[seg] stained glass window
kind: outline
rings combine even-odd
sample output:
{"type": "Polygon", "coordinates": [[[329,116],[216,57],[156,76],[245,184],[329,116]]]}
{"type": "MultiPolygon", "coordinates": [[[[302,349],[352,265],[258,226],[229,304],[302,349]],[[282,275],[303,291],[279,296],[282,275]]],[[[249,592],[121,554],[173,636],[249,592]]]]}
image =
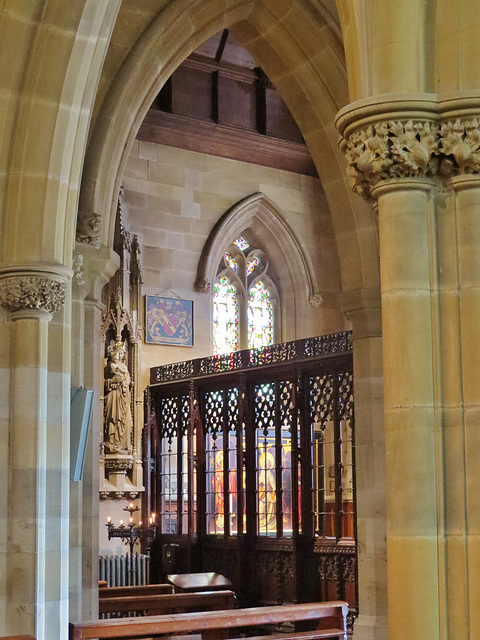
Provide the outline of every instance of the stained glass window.
{"type": "Polygon", "coordinates": [[[247,261],[247,275],[250,275],[259,264],[260,262],[258,257],[256,256],[253,257],[247,261]]]}
{"type": "Polygon", "coordinates": [[[238,303],[235,286],[231,283],[227,277],[222,276],[214,286],[213,305],[213,339],[214,353],[217,354],[229,353],[238,350],[239,346],[238,331],[238,303]]]}
{"type": "Polygon", "coordinates": [[[274,325],[274,312],[277,302],[275,286],[269,275],[269,263],[267,255],[259,248],[252,247],[243,236],[239,236],[224,252],[218,268],[217,278],[213,288],[213,353],[217,355],[228,354],[238,350],[261,348],[274,343],[277,329],[274,325]]]}
{"type": "Polygon", "coordinates": [[[266,345],[273,344],[273,308],[268,289],[265,286],[261,281],[257,281],[255,285],[250,288],[248,302],[248,348],[252,349],[261,347],[266,345]]]}
{"type": "Polygon", "coordinates": [[[237,262],[228,251],[224,253],[224,258],[225,262],[230,269],[236,273],[238,268],[238,264],[237,262]]]}
{"type": "Polygon", "coordinates": [[[232,243],[240,249],[240,250],[244,251],[250,246],[248,242],[246,241],[244,237],[240,236],[232,243]]]}

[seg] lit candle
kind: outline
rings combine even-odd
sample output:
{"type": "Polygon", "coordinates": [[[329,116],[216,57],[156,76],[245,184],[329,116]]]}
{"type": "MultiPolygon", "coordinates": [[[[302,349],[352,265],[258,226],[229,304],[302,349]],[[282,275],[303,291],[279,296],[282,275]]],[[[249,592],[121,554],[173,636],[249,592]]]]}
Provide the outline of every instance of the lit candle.
{"type": "Polygon", "coordinates": [[[139,522],[139,527],[143,526],[142,525],[142,521],[139,522]]]}
{"type": "Polygon", "coordinates": [[[124,525],[124,521],[122,520],[120,520],[120,526],[122,527],[124,525]]]}
{"type": "Polygon", "coordinates": [[[111,518],[109,515],[107,518],[107,524],[111,524],[111,518]]]}
{"type": "Polygon", "coordinates": [[[130,517],[129,520],[130,524],[134,523],[133,522],[133,517],[130,517]]]}
{"type": "Polygon", "coordinates": [[[155,513],[152,513],[151,518],[153,525],[155,522],[155,513]]]}
{"type": "Polygon", "coordinates": [[[134,504],[132,503],[130,503],[130,509],[133,509],[134,508],[134,504]]]}

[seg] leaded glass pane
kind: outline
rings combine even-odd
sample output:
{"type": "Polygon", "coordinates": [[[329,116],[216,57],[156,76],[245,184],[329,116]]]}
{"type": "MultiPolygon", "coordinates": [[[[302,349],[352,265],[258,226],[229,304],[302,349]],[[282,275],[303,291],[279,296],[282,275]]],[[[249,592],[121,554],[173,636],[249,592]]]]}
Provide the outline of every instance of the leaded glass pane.
{"type": "Polygon", "coordinates": [[[275,387],[274,382],[255,386],[255,398],[254,405],[255,409],[256,459],[257,525],[257,534],[263,536],[277,536],[277,497],[276,480],[275,409],[275,387]]]}
{"type": "Polygon", "coordinates": [[[247,275],[251,275],[256,267],[260,264],[260,259],[256,256],[255,256],[247,260],[247,275]]]}
{"type": "Polygon", "coordinates": [[[255,285],[250,288],[248,300],[248,347],[251,349],[259,348],[268,345],[273,344],[273,307],[268,290],[262,282],[258,281],[255,285]]]}
{"type": "Polygon", "coordinates": [[[189,408],[189,400],[188,396],[183,396],[181,399],[182,423],[181,461],[180,470],[181,484],[180,488],[181,494],[181,521],[182,533],[188,532],[188,454],[187,456],[188,448],[187,430],[188,426],[190,413],[189,408]]]}
{"type": "Polygon", "coordinates": [[[233,258],[229,252],[225,252],[224,255],[224,259],[226,264],[230,269],[236,273],[238,269],[238,265],[237,261],[233,258]]]}
{"type": "Polygon", "coordinates": [[[213,342],[214,354],[219,354],[230,353],[238,350],[238,304],[235,286],[224,276],[214,285],[213,306],[213,342]]]}
{"type": "Polygon", "coordinates": [[[167,398],[162,400],[160,413],[161,417],[161,497],[160,513],[161,519],[161,529],[162,533],[171,534],[177,533],[178,463],[177,455],[179,446],[178,429],[178,419],[179,415],[178,406],[179,398],[167,398]]]}
{"type": "Polygon", "coordinates": [[[341,464],[342,504],[342,516],[341,533],[342,537],[354,538],[354,504],[353,481],[353,379],[353,373],[349,372],[338,373],[338,413],[340,421],[340,433],[341,441],[340,446],[341,464]]]}
{"type": "Polygon", "coordinates": [[[244,237],[240,236],[232,243],[236,246],[241,250],[244,251],[250,246],[248,242],[246,241],[244,237]]]}
{"type": "Polygon", "coordinates": [[[333,375],[326,375],[308,378],[309,417],[311,428],[311,441],[313,466],[312,470],[313,476],[313,506],[315,529],[315,536],[335,536],[335,497],[336,489],[334,437],[334,394],[333,375]]]}

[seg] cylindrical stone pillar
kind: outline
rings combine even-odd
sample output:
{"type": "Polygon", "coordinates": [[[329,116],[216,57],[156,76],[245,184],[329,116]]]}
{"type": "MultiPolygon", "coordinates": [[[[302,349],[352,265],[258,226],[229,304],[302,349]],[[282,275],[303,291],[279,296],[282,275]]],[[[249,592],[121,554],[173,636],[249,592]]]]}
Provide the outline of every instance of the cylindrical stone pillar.
{"type": "Polygon", "coordinates": [[[337,126],[344,140],[343,144],[355,190],[368,199],[377,201],[380,255],[383,351],[387,517],[388,624],[390,640],[406,640],[420,635],[427,640],[439,640],[443,635],[445,580],[443,545],[443,447],[441,427],[439,344],[435,214],[431,193],[437,168],[438,139],[437,106],[430,95],[422,95],[409,100],[402,98],[359,102],[344,108],[337,118],[337,126]]]}
{"type": "Polygon", "coordinates": [[[388,589],[390,639],[415,637],[421,619],[423,623],[422,637],[434,640],[440,638],[439,619],[439,600],[441,596],[443,570],[439,556],[442,533],[437,514],[442,502],[442,466],[440,425],[438,418],[437,368],[435,352],[438,348],[435,271],[435,258],[433,212],[429,206],[431,181],[409,178],[379,183],[372,192],[378,201],[383,325],[383,353],[385,384],[385,434],[386,456],[388,589]]]}
{"type": "MultiPolygon", "coordinates": [[[[68,528],[68,461],[65,454],[69,449],[68,414],[69,389],[62,385],[59,392],[56,376],[50,370],[49,324],[53,314],[61,309],[64,304],[68,271],[19,268],[13,274],[6,270],[0,274],[0,303],[10,312],[11,330],[10,360],[11,372],[9,419],[8,508],[7,542],[9,551],[6,566],[7,599],[5,629],[7,635],[32,634],[39,640],[46,640],[51,637],[66,638],[68,633],[68,600],[66,590],[60,586],[68,575],[68,536],[64,534],[68,528]]],[[[65,346],[63,338],[56,346],[61,353],[69,353],[70,345],[65,346]]]]}

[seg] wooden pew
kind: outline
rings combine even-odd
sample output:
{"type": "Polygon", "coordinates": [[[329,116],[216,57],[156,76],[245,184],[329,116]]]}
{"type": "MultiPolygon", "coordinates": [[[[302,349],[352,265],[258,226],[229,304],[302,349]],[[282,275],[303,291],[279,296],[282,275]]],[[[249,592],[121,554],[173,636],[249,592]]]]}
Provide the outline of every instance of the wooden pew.
{"type": "MultiPolygon", "coordinates": [[[[325,638],[347,640],[346,625],[347,603],[339,601],[334,602],[314,603],[204,612],[185,613],[135,618],[123,618],[70,624],[70,640],[85,640],[113,638],[149,638],[162,634],[183,634],[192,633],[201,634],[202,640],[222,640],[238,628],[290,623],[302,623],[313,620],[316,631],[312,631],[266,636],[267,640],[317,640],[325,638]]],[[[257,640],[264,640],[264,636],[260,636],[257,640]]]]}
{"type": "Polygon", "coordinates": [[[109,598],[112,598],[128,596],[147,596],[163,594],[169,594],[173,593],[173,585],[169,583],[162,583],[156,584],[131,586],[111,587],[99,588],[99,601],[109,598]]]}
{"type": "Polygon", "coordinates": [[[134,613],[139,613],[143,615],[160,615],[198,611],[214,611],[234,608],[235,594],[231,591],[217,591],[213,592],[189,593],[174,594],[170,593],[164,593],[149,595],[132,595],[116,597],[99,598],[99,614],[115,614],[126,615],[134,613]]]}

